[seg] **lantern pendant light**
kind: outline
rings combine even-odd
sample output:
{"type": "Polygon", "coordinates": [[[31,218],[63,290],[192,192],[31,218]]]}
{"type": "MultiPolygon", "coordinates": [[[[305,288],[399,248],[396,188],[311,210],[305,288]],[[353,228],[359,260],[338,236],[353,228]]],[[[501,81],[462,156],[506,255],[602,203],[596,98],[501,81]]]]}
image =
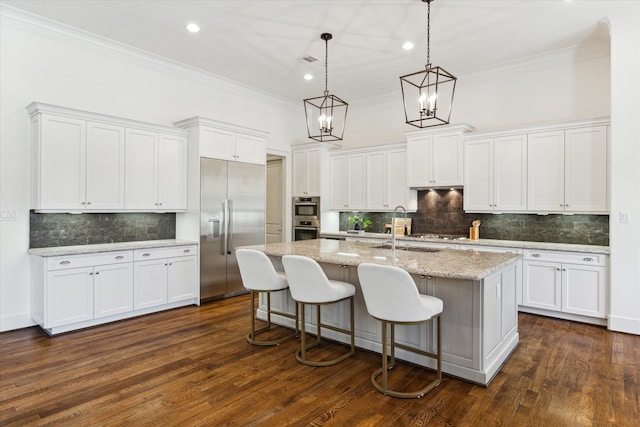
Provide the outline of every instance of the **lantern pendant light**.
{"type": "Polygon", "coordinates": [[[424,70],[400,77],[406,123],[421,128],[447,124],[449,123],[457,78],[439,66],[432,67],[430,60],[430,5],[433,0],[420,0],[427,3],[427,62],[424,70]]]}
{"type": "Polygon", "coordinates": [[[338,141],[343,139],[344,130],[348,105],[345,101],[334,95],[330,95],[328,89],[328,41],[332,39],[332,34],[328,33],[323,33],[320,38],[325,41],[325,88],[324,95],[319,97],[304,99],[306,123],[307,122],[308,137],[317,141],[323,142],[328,141],[338,141]]]}

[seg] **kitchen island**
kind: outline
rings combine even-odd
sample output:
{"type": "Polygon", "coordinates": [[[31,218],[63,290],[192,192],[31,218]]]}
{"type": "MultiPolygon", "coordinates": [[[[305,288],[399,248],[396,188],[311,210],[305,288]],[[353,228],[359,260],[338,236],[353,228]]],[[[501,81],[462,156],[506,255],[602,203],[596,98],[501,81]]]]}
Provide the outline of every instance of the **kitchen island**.
{"type": "MultiPolygon", "coordinates": [[[[358,280],[357,265],[366,262],[398,266],[411,274],[420,293],[436,296],[445,302],[442,317],[442,364],[444,373],[487,386],[519,343],[516,296],[516,262],[521,255],[505,253],[492,253],[451,249],[432,249],[398,245],[395,254],[383,244],[318,239],[311,240],[250,246],[267,254],[278,271],[283,271],[281,257],[285,255],[298,255],[307,256],[317,261],[330,279],[345,281],[356,285],[355,306],[356,346],[381,353],[381,323],[368,315],[358,280]]],[[[429,322],[422,325],[400,326],[396,327],[396,341],[435,352],[435,324],[429,322]]],[[[322,307],[323,322],[344,328],[348,326],[349,318],[347,302],[322,307]]],[[[278,296],[272,295],[272,307],[293,314],[296,306],[287,291],[278,296]]],[[[396,357],[434,369],[435,363],[425,357],[398,349],[396,357]]],[[[308,307],[306,330],[315,331],[313,307],[308,307]]],[[[273,316],[274,323],[293,327],[293,321],[284,317],[273,316]]],[[[344,342],[344,337],[329,330],[322,334],[328,338],[344,342]]],[[[261,300],[258,317],[266,319],[265,301],[261,300]]]]}

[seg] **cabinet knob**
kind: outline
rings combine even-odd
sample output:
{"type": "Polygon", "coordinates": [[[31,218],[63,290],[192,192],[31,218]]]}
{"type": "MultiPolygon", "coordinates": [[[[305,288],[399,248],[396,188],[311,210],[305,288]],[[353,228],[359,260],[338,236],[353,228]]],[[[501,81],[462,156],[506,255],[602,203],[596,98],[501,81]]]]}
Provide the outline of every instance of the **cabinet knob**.
{"type": "Polygon", "coordinates": [[[94,274],[98,275],[100,272],[99,271],[94,274]]]}
{"type": "Polygon", "coordinates": [[[91,205],[91,202],[87,202],[87,205],[91,205]]]}
{"type": "Polygon", "coordinates": [[[119,259],[117,260],[122,259],[125,257],[121,255],[119,255],[115,257],[115,259],[119,259]]]}
{"type": "Polygon", "coordinates": [[[567,271],[566,268],[563,268],[562,271],[567,271]]]}
{"type": "Polygon", "coordinates": [[[584,256],[583,261],[587,261],[590,262],[594,260],[592,257],[585,257],[584,256]]]}
{"type": "Polygon", "coordinates": [[[189,253],[190,251],[190,249],[184,249],[183,252],[185,253],[189,253]]]}
{"type": "Polygon", "coordinates": [[[95,273],[91,272],[90,271],[89,275],[93,275],[95,273]]]}
{"type": "Polygon", "coordinates": [[[560,271],[560,268],[556,268],[557,271],[560,271]]]}
{"type": "Polygon", "coordinates": [[[141,256],[146,257],[147,257],[151,255],[150,253],[145,253],[141,256]]]}
{"type": "Polygon", "coordinates": [[[540,257],[540,254],[536,253],[531,254],[532,257],[540,257]]]}
{"type": "Polygon", "coordinates": [[[83,201],[83,202],[80,203],[83,205],[85,205],[87,203],[83,201]]]}
{"type": "Polygon", "coordinates": [[[66,260],[65,261],[61,261],[60,264],[61,265],[66,265],[71,263],[70,261],[66,260]]]}

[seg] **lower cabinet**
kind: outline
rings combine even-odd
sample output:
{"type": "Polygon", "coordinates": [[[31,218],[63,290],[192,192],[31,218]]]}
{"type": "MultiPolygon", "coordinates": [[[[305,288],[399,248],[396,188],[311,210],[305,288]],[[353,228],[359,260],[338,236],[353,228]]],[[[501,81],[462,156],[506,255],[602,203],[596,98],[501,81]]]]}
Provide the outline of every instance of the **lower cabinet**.
{"type": "Polygon", "coordinates": [[[189,304],[197,303],[199,285],[197,273],[197,245],[192,245],[146,250],[122,251],[66,256],[48,257],[32,256],[32,318],[47,332],[52,335],[138,315],[189,304]],[[136,256],[145,259],[144,253],[149,253],[150,260],[137,261],[136,256]]]}
{"type": "Polygon", "coordinates": [[[523,306],[530,308],[581,316],[585,316],[604,319],[606,315],[606,289],[607,285],[606,272],[607,256],[602,254],[572,253],[527,250],[524,254],[523,269],[523,306]]]}

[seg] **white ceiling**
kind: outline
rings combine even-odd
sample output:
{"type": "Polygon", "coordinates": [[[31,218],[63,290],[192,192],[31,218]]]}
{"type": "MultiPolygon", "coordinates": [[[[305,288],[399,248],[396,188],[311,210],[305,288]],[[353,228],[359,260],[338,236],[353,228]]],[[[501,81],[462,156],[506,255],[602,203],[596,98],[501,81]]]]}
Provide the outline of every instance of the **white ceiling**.
{"type": "MultiPolygon", "coordinates": [[[[333,32],[333,39],[329,43],[329,91],[348,102],[368,96],[399,90],[399,76],[423,69],[426,61],[426,4],[419,0],[199,0],[0,0],[4,4],[35,14],[292,100],[321,95],[324,89],[324,42],[319,38],[322,32],[333,32]],[[188,22],[197,22],[202,29],[196,35],[184,29],[188,22]],[[410,52],[403,51],[401,46],[409,39],[417,46],[410,52]],[[309,55],[319,59],[311,65],[301,59],[309,55]],[[313,80],[305,81],[302,77],[307,71],[315,75],[313,80]]],[[[431,62],[456,75],[561,50],[606,42],[608,35],[598,23],[603,17],[640,7],[640,0],[548,0],[510,0],[492,1],[470,0],[435,0],[431,5],[431,62]]]]}

